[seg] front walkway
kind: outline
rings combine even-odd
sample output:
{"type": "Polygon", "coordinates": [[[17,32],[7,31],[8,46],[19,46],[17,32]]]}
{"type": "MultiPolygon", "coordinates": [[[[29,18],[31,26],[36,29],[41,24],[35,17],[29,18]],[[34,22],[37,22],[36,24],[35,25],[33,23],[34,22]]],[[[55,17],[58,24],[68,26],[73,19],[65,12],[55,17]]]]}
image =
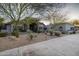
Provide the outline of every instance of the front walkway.
{"type": "Polygon", "coordinates": [[[71,56],[69,55],[74,56],[72,55],[77,56],[78,55],[79,57],[79,34],[73,34],[71,35],[66,36],[62,37],[61,37],[46,41],[38,43],[33,44],[26,46],[21,47],[9,50],[7,50],[3,52],[0,53],[0,55],[30,55],[43,56],[71,56]]]}

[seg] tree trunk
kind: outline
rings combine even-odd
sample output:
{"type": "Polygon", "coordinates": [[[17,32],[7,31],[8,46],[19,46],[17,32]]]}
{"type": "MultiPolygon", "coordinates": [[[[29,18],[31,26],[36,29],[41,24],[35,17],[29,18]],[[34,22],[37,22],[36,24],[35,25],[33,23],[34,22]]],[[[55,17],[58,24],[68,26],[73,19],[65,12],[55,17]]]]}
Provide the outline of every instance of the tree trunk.
{"type": "Polygon", "coordinates": [[[0,31],[1,33],[2,26],[0,26],[0,31]]]}
{"type": "Polygon", "coordinates": [[[19,37],[19,31],[18,26],[18,22],[16,22],[14,26],[14,32],[16,37],[19,37]]]}
{"type": "Polygon", "coordinates": [[[53,24],[57,23],[56,22],[55,18],[53,18],[53,24]]]}
{"type": "Polygon", "coordinates": [[[27,27],[27,31],[31,30],[30,29],[30,25],[28,23],[27,27]]]}

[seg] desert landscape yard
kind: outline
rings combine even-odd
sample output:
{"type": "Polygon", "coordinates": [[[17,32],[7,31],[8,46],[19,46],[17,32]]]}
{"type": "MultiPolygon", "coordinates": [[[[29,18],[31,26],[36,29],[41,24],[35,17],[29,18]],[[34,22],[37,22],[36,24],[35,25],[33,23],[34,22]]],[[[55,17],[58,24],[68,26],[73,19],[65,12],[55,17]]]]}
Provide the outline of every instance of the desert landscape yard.
{"type": "Polygon", "coordinates": [[[57,38],[54,36],[50,36],[43,34],[45,33],[41,33],[37,34],[39,33],[34,33],[35,38],[34,36],[33,40],[29,40],[28,36],[27,35],[27,34],[22,35],[21,34],[19,38],[14,38],[16,37],[12,38],[12,36],[9,36],[0,38],[0,51],[6,50],[18,47],[31,44],[43,41],[48,40],[52,38],[57,38]]]}
{"type": "MultiPolygon", "coordinates": [[[[28,52],[30,51],[27,51],[27,47],[31,46],[31,49],[30,50],[34,48],[36,48],[37,48],[37,50],[35,49],[34,52],[36,54],[31,54],[33,55],[40,55],[38,56],[45,55],[51,55],[49,56],[54,55],[79,55],[79,51],[78,48],[79,50],[78,44],[79,46],[79,39],[78,41],[79,33],[79,9],[77,9],[79,6],[79,4],[77,4],[71,3],[73,4],[65,3],[0,3],[0,55],[24,55],[22,54],[23,52],[21,51],[25,51],[23,49],[25,49],[26,51],[24,52],[28,52]],[[18,50],[18,49],[22,48],[21,50],[18,50]],[[17,53],[17,51],[21,52],[19,53],[17,53]],[[26,48],[23,47],[25,46],[26,48]]],[[[23,54],[26,56],[26,54],[29,54],[27,53],[23,54]]],[[[32,51],[30,52],[31,53],[32,53],[32,51]]]]}
{"type": "Polygon", "coordinates": [[[7,50],[0,52],[0,55],[3,56],[79,56],[79,37],[78,39],[79,35],[79,34],[71,34],[73,35],[62,36],[64,37],[53,38],[53,39],[40,42],[28,45],[26,45],[18,47],[8,50],[7,50]]]}

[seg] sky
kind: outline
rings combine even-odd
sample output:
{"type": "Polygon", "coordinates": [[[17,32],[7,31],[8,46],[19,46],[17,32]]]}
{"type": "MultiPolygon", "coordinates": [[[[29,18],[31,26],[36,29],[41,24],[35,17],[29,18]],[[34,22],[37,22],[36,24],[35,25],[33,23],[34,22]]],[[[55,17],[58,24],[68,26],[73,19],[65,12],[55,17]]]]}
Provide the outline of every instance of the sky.
{"type": "MultiPolygon", "coordinates": [[[[79,3],[66,3],[66,8],[65,6],[64,11],[67,11],[67,14],[68,20],[66,21],[70,21],[74,19],[79,19],[79,3]]],[[[46,24],[49,24],[51,22],[46,20],[44,22],[44,20],[40,21],[46,24]]],[[[62,12],[62,11],[61,10],[61,12],[62,12]]]]}
{"type": "MultiPolygon", "coordinates": [[[[67,3],[65,8],[64,9],[64,10],[67,14],[68,20],[67,18],[68,23],[70,21],[76,20],[74,19],[79,19],[79,3],[67,3]]],[[[47,21],[42,20],[41,22],[42,22],[47,25],[51,22],[49,21],[45,20],[47,21]]]]}
{"type": "Polygon", "coordinates": [[[78,19],[79,19],[79,3],[69,3],[71,4],[67,4],[66,8],[68,12],[68,14],[69,20],[78,19]]]}

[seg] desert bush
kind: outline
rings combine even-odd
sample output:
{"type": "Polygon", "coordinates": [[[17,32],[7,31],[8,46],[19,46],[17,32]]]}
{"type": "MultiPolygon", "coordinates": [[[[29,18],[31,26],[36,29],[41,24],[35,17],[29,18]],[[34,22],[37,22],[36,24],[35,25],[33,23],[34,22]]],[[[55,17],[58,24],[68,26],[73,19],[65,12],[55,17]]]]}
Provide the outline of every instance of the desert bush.
{"type": "Polygon", "coordinates": [[[73,33],[74,34],[76,34],[75,30],[73,33]]]}
{"type": "Polygon", "coordinates": [[[27,30],[27,33],[32,33],[32,31],[31,30],[27,30]]]}
{"type": "Polygon", "coordinates": [[[53,32],[49,32],[50,34],[51,37],[53,34],[53,32]]]}
{"type": "Polygon", "coordinates": [[[54,35],[53,34],[53,30],[51,29],[47,31],[50,33],[50,36],[54,35]]]}
{"type": "Polygon", "coordinates": [[[45,31],[41,30],[36,31],[39,33],[43,33],[45,31]]]}
{"type": "Polygon", "coordinates": [[[33,32],[31,30],[27,30],[27,35],[28,33],[29,40],[33,40],[33,32]]]}
{"type": "Polygon", "coordinates": [[[54,31],[54,35],[57,36],[61,36],[61,32],[59,31],[54,31]]]}
{"type": "Polygon", "coordinates": [[[47,34],[47,32],[43,32],[45,33],[46,36],[47,34]]]}
{"type": "Polygon", "coordinates": [[[32,39],[33,41],[33,35],[31,34],[29,36],[31,41],[32,39]]]}
{"type": "Polygon", "coordinates": [[[0,32],[0,37],[6,37],[7,35],[7,33],[5,32],[0,32]]]}
{"type": "Polygon", "coordinates": [[[32,33],[29,33],[28,36],[30,38],[28,38],[30,41],[33,40],[33,36],[34,37],[32,33]]]}
{"type": "Polygon", "coordinates": [[[40,33],[42,32],[38,31],[36,32],[40,33]]]}
{"type": "Polygon", "coordinates": [[[18,31],[14,31],[11,33],[14,37],[15,35],[18,39],[19,35],[19,32],[18,31]]]}

